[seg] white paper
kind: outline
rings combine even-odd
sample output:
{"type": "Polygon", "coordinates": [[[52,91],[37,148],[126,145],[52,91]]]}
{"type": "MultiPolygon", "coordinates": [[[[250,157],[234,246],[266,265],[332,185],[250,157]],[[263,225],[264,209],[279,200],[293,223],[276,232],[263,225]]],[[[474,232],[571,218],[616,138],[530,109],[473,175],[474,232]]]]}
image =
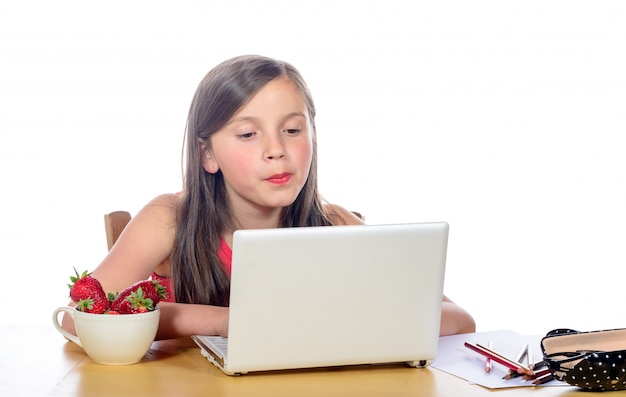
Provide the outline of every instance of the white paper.
{"type": "MultiPolygon", "coordinates": [[[[508,358],[515,360],[524,346],[528,344],[534,363],[542,359],[540,344],[541,336],[523,336],[509,330],[497,331],[446,336],[440,337],[438,354],[431,367],[435,368],[464,379],[473,384],[477,384],[488,388],[537,387],[570,386],[566,383],[555,380],[539,385],[534,385],[531,380],[524,381],[521,376],[507,380],[502,378],[508,373],[508,368],[492,361],[492,368],[490,372],[485,372],[486,357],[479,354],[464,346],[465,342],[487,346],[491,341],[493,350],[508,358]]],[[[522,364],[527,364],[523,359],[522,364]]]]}

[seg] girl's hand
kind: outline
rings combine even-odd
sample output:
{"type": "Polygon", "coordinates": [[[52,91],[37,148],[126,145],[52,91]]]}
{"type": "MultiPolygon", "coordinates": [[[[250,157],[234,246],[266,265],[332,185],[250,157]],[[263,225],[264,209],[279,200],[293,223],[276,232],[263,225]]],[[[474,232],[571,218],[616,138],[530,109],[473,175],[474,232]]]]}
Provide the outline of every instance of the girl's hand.
{"type": "Polygon", "coordinates": [[[199,304],[190,304],[166,302],[160,302],[159,307],[161,311],[159,327],[157,334],[156,339],[168,339],[184,337],[193,335],[228,336],[228,330],[229,308],[225,307],[199,304]]]}
{"type": "Polygon", "coordinates": [[[471,333],[475,332],[476,326],[473,317],[466,311],[453,302],[446,296],[444,295],[442,306],[440,332],[440,336],[450,335],[454,334],[471,333]]]}

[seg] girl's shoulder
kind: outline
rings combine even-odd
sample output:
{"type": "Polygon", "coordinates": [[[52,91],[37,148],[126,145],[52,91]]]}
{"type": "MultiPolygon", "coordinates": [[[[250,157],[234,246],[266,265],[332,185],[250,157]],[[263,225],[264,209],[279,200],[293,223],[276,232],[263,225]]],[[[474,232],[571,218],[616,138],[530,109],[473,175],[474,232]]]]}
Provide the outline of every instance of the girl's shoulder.
{"type": "Polygon", "coordinates": [[[152,206],[159,207],[165,210],[176,210],[178,206],[180,201],[181,195],[180,193],[166,193],[155,197],[145,206],[152,206]]]}
{"type": "Polygon", "coordinates": [[[350,211],[338,205],[329,203],[325,203],[323,208],[327,216],[330,220],[333,225],[359,225],[364,224],[360,214],[353,211],[350,211]]]}
{"type": "Polygon", "coordinates": [[[151,200],[141,209],[137,215],[140,218],[148,218],[155,220],[164,225],[168,225],[172,226],[175,224],[180,200],[179,194],[169,193],[167,194],[163,194],[156,197],[151,200]]]}

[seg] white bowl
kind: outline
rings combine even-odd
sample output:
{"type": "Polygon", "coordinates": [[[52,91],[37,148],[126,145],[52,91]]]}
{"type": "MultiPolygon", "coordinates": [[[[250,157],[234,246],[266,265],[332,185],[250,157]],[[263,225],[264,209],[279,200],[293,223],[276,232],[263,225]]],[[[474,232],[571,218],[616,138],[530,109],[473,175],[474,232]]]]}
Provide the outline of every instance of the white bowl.
{"type": "Polygon", "coordinates": [[[53,323],[56,329],[66,338],[82,347],[90,358],[95,362],[108,365],[129,365],[140,361],[148,351],[156,335],[158,327],[160,313],[158,309],[144,313],[134,314],[95,314],[82,312],[73,307],[59,307],[53,313],[53,323]],[[73,318],[77,336],[72,335],[61,327],[58,319],[60,312],[65,312],[73,318]]]}

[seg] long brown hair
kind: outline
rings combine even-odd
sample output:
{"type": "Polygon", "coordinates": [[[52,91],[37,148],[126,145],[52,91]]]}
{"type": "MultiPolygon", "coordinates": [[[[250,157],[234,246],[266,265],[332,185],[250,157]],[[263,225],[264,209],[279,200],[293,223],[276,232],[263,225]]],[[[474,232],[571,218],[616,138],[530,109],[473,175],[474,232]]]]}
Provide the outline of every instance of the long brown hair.
{"type": "Polygon", "coordinates": [[[174,279],[175,298],[177,302],[219,305],[228,305],[230,283],[218,256],[221,237],[224,231],[234,229],[230,205],[221,171],[214,174],[206,172],[202,166],[199,139],[210,144],[210,137],[224,126],[236,112],[252,98],[266,83],[285,75],[297,86],[307,107],[313,131],[313,146],[311,166],[306,183],[294,202],[282,211],[281,227],[326,226],[331,224],[329,217],[324,211],[317,181],[317,143],[314,119],[315,107],[309,90],[300,73],[289,63],[261,56],[249,55],[232,58],[220,64],[210,71],[199,84],[190,107],[185,134],[185,165],[184,183],[177,220],[177,227],[172,259],[172,275],[174,279]]]}

